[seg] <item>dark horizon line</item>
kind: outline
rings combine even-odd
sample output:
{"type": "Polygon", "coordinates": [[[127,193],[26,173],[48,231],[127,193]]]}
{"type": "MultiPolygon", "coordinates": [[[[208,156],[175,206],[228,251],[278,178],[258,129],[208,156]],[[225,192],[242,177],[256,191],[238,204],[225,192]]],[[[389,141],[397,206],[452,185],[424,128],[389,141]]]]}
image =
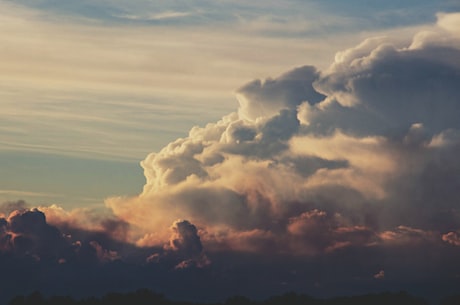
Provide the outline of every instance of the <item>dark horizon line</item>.
{"type": "Polygon", "coordinates": [[[443,298],[436,303],[431,303],[424,298],[412,295],[405,291],[394,292],[388,291],[358,295],[333,297],[327,298],[317,298],[303,293],[289,292],[279,295],[269,297],[262,300],[255,300],[245,296],[239,295],[232,296],[221,302],[199,302],[174,300],[166,297],[164,294],[155,292],[150,289],[144,288],[131,292],[124,293],[118,292],[111,292],[99,297],[87,297],[76,299],[70,296],[57,295],[46,297],[39,291],[35,291],[27,295],[19,295],[11,299],[7,305],[118,305],[129,305],[133,304],[138,305],[352,305],[427,305],[431,304],[448,305],[456,305],[460,304],[460,294],[448,296],[443,298]]]}

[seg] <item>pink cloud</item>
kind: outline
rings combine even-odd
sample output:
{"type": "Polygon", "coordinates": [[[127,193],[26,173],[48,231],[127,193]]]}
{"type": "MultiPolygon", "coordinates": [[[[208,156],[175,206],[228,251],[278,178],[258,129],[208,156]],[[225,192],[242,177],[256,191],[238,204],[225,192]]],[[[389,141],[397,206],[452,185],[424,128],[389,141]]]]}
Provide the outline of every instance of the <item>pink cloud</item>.
{"type": "Polygon", "coordinates": [[[455,246],[460,246],[460,237],[458,233],[456,232],[450,232],[442,235],[442,239],[443,241],[455,246]]]}

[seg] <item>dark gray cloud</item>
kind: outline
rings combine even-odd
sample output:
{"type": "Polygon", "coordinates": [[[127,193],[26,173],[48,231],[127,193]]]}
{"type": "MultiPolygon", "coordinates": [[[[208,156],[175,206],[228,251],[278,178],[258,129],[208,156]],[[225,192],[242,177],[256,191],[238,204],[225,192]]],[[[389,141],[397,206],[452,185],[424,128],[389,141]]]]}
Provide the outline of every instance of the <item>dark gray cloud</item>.
{"type": "Polygon", "coordinates": [[[255,80],[240,88],[237,92],[240,105],[239,111],[241,116],[247,119],[254,120],[259,117],[269,117],[277,113],[283,109],[294,109],[303,102],[307,101],[312,104],[318,103],[325,97],[317,92],[312,86],[313,82],[318,79],[319,74],[315,67],[309,66],[304,66],[286,73],[275,79],[255,80]]]}
{"type": "MultiPolygon", "coordinates": [[[[98,264],[116,260],[120,258],[118,251],[129,254],[130,246],[114,239],[115,236],[119,237],[120,226],[125,227],[127,226],[121,222],[117,223],[113,220],[107,220],[103,222],[106,231],[86,231],[80,228],[61,223],[59,227],[52,225],[47,222],[46,215],[40,210],[35,208],[12,211],[7,218],[0,218],[0,252],[7,254],[12,254],[19,257],[30,258],[39,261],[43,260],[58,264],[73,263],[98,264]]],[[[24,203],[19,206],[25,206],[24,203]]]]}
{"type": "Polygon", "coordinates": [[[177,221],[172,225],[173,234],[170,240],[169,247],[171,250],[181,252],[188,256],[195,256],[200,254],[203,250],[203,248],[195,226],[186,220],[177,221]]]}
{"type": "Polygon", "coordinates": [[[11,212],[7,219],[2,218],[2,234],[1,238],[3,251],[11,251],[20,255],[25,255],[34,257],[37,259],[58,259],[68,255],[68,242],[56,227],[51,226],[47,224],[45,215],[37,209],[31,209],[33,210],[15,211],[11,212]]]}
{"type": "Polygon", "coordinates": [[[212,263],[206,255],[199,235],[196,227],[187,220],[179,220],[174,222],[171,228],[172,233],[169,242],[163,246],[163,251],[158,252],[151,255],[146,259],[147,263],[160,263],[166,265],[174,266],[174,269],[182,269],[195,267],[198,268],[204,268],[212,263]]]}
{"type": "MultiPolygon", "coordinates": [[[[352,63],[352,67],[337,67],[318,81],[315,86],[319,91],[336,98],[341,105],[354,104],[346,115],[344,122],[346,129],[351,129],[354,122],[350,121],[351,117],[360,115],[369,125],[358,124],[355,128],[360,132],[366,132],[370,134],[382,134],[394,132],[405,132],[412,124],[421,123],[432,135],[447,129],[459,127],[457,116],[460,111],[458,101],[460,90],[457,85],[460,80],[460,68],[455,59],[459,57],[459,49],[444,47],[399,50],[392,46],[386,44],[377,47],[363,57],[357,59],[352,63]]],[[[338,117],[338,122],[333,123],[336,128],[341,128],[342,119],[338,117]]]]}
{"type": "Polygon", "coordinates": [[[171,251],[183,260],[176,265],[176,268],[186,268],[192,266],[203,267],[211,263],[210,262],[205,253],[196,227],[187,220],[181,220],[173,223],[171,228],[173,232],[170,239],[169,244],[165,246],[166,251],[171,251]]]}
{"type": "Polygon", "coordinates": [[[290,219],[287,228],[295,244],[291,247],[296,251],[312,254],[331,252],[347,247],[360,247],[369,246],[380,241],[373,229],[363,226],[351,226],[346,223],[351,221],[345,219],[338,213],[331,215],[323,211],[315,210],[305,212],[298,216],[290,219]]]}

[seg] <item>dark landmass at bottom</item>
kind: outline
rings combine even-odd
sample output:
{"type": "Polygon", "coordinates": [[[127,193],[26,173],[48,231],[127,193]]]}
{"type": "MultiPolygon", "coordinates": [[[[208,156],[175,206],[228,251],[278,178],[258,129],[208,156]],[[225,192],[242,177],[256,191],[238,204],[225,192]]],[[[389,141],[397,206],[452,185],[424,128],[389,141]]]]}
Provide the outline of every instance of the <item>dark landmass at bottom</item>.
{"type": "MultiPolygon", "coordinates": [[[[371,294],[355,296],[339,297],[324,299],[319,299],[303,294],[298,294],[293,292],[271,297],[267,299],[259,301],[242,296],[229,297],[226,301],[218,303],[205,303],[181,301],[176,301],[168,299],[163,295],[147,289],[141,289],[134,292],[128,293],[109,293],[104,296],[99,298],[93,297],[76,300],[68,296],[57,296],[45,297],[39,292],[34,292],[25,296],[17,296],[10,300],[9,305],[427,305],[430,303],[422,298],[413,296],[405,292],[385,292],[377,294],[371,294]]],[[[441,305],[456,305],[460,304],[460,294],[442,299],[438,304],[441,305]]]]}

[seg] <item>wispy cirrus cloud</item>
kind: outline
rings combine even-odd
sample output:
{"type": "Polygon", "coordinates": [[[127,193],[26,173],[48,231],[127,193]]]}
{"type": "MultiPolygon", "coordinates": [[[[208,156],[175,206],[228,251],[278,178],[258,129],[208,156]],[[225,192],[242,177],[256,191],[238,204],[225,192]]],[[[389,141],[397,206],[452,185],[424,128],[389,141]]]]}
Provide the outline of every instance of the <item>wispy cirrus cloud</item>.
{"type": "Polygon", "coordinates": [[[32,192],[17,190],[0,190],[0,194],[4,194],[14,196],[20,197],[23,196],[29,196],[48,197],[57,197],[60,195],[50,193],[32,192]]]}
{"type": "Polygon", "coordinates": [[[123,18],[121,19],[138,20],[142,21],[157,20],[164,20],[181,18],[188,17],[195,14],[196,13],[191,12],[171,11],[164,11],[164,12],[145,15],[132,15],[128,14],[124,15],[114,15],[114,17],[123,18]]]}
{"type": "MultiPolygon", "coordinates": [[[[285,53],[278,38],[257,36],[242,29],[222,26],[211,27],[195,25],[190,32],[173,27],[157,27],[140,24],[125,26],[121,24],[82,23],[77,19],[47,18],[46,10],[31,9],[13,3],[5,2],[0,4],[7,13],[1,16],[2,39],[9,47],[1,50],[3,75],[1,93],[3,114],[0,127],[4,132],[3,147],[24,151],[37,151],[97,158],[108,157],[121,159],[138,160],[153,148],[158,149],[174,138],[185,135],[184,130],[217,119],[234,108],[234,101],[229,93],[246,80],[276,71],[280,72],[302,60],[308,54],[324,54],[324,60],[329,56],[324,52],[317,52],[315,48],[330,49],[329,45],[306,44],[305,39],[290,39],[289,57],[279,55],[285,53]],[[154,133],[161,131],[150,144],[140,140],[154,133]],[[200,106],[208,108],[207,113],[198,115],[200,106]],[[260,56],[259,49],[264,49],[264,56],[260,56]]],[[[165,10],[151,15],[161,18],[188,14],[189,11],[165,10]]]]}

